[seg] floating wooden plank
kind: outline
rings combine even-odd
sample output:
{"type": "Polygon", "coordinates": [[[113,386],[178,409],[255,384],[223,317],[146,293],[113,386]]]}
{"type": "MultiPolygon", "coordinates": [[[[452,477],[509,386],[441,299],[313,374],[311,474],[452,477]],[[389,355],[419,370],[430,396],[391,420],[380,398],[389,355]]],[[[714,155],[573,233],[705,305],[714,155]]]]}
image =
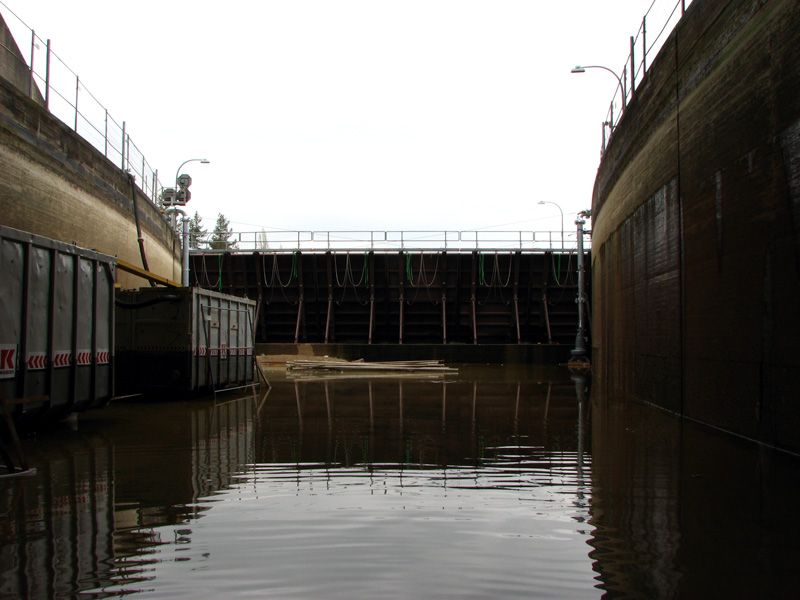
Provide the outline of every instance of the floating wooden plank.
{"type": "Polygon", "coordinates": [[[305,359],[286,362],[286,368],[291,371],[302,370],[354,371],[371,372],[416,372],[439,373],[456,373],[459,369],[445,366],[441,361],[432,360],[418,361],[400,361],[376,362],[329,360],[315,360],[305,359]]]}

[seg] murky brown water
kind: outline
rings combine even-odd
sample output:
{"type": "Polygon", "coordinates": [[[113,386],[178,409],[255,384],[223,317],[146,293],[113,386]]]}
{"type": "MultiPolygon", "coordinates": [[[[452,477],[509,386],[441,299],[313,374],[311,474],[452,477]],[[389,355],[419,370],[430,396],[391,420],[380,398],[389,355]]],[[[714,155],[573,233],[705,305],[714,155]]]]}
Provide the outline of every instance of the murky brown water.
{"type": "Polygon", "coordinates": [[[24,440],[36,477],[0,479],[0,598],[112,598],[134,593],[141,598],[711,598],[792,597],[798,556],[791,524],[800,485],[800,461],[677,419],[649,406],[607,401],[598,391],[584,398],[584,384],[563,372],[469,366],[456,377],[419,380],[407,378],[279,380],[266,397],[233,397],[169,403],[122,403],[81,415],[76,430],[61,429],[24,440]]]}

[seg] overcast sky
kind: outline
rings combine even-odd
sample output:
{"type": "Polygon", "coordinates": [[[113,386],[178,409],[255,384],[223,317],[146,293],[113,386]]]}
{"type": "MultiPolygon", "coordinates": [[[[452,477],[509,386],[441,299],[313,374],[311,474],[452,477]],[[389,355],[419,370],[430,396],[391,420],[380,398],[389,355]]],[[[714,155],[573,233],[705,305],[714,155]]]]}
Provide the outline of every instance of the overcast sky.
{"type": "MultiPolygon", "coordinates": [[[[52,48],[119,122],[125,121],[129,135],[159,173],[162,183],[169,186],[179,164],[189,158],[208,158],[212,164],[189,163],[183,170],[194,178],[188,212],[200,214],[209,230],[221,211],[237,230],[466,230],[490,228],[509,230],[559,230],[562,222],[556,203],[564,210],[566,228],[573,231],[576,212],[590,207],[601,142],[601,125],[617,84],[612,75],[597,69],[578,75],[569,72],[577,64],[605,65],[620,73],[629,54],[629,36],[634,35],[653,0],[423,0],[278,0],[215,2],[173,0],[114,2],[107,0],[2,0],[43,39],[51,39],[52,48]]],[[[24,55],[30,50],[29,31],[17,39],[24,55]]],[[[657,0],[670,11],[676,0],[657,0]]],[[[13,30],[13,19],[0,7],[13,30]]]]}

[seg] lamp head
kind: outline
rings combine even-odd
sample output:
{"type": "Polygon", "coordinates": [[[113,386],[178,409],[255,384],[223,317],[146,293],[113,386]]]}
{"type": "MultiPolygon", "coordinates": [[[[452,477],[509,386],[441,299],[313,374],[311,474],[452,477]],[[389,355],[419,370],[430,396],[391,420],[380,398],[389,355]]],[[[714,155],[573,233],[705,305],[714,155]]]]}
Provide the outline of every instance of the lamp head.
{"type": "Polygon", "coordinates": [[[545,201],[539,201],[538,204],[543,205],[545,204],[545,201]]]}
{"type": "Polygon", "coordinates": [[[209,160],[204,158],[200,160],[201,164],[209,164],[210,162],[209,160]]]}
{"type": "Polygon", "coordinates": [[[571,70],[571,73],[585,73],[585,69],[584,68],[580,66],[577,66],[571,70]]]}

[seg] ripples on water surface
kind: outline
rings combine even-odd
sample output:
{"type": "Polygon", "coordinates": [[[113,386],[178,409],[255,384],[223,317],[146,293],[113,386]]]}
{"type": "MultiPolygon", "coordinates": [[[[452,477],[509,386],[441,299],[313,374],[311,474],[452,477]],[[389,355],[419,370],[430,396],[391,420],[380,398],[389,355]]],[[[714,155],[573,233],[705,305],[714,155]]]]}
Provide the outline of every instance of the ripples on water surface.
{"type": "Polygon", "coordinates": [[[462,369],[460,377],[435,380],[385,379],[278,380],[268,396],[167,403],[120,403],[81,416],[77,430],[45,433],[25,441],[36,477],[0,480],[0,598],[112,598],[132,594],[141,598],[273,597],[278,598],[576,598],[789,597],[797,555],[790,535],[781,533],[782,509],[791,514],[797,489],[798,462],[685,424],[649,407],[605,403],[605,397],[584,398],[584,385],[561,375],[548,383],[541,375],[495,367],[462,369]]]}

